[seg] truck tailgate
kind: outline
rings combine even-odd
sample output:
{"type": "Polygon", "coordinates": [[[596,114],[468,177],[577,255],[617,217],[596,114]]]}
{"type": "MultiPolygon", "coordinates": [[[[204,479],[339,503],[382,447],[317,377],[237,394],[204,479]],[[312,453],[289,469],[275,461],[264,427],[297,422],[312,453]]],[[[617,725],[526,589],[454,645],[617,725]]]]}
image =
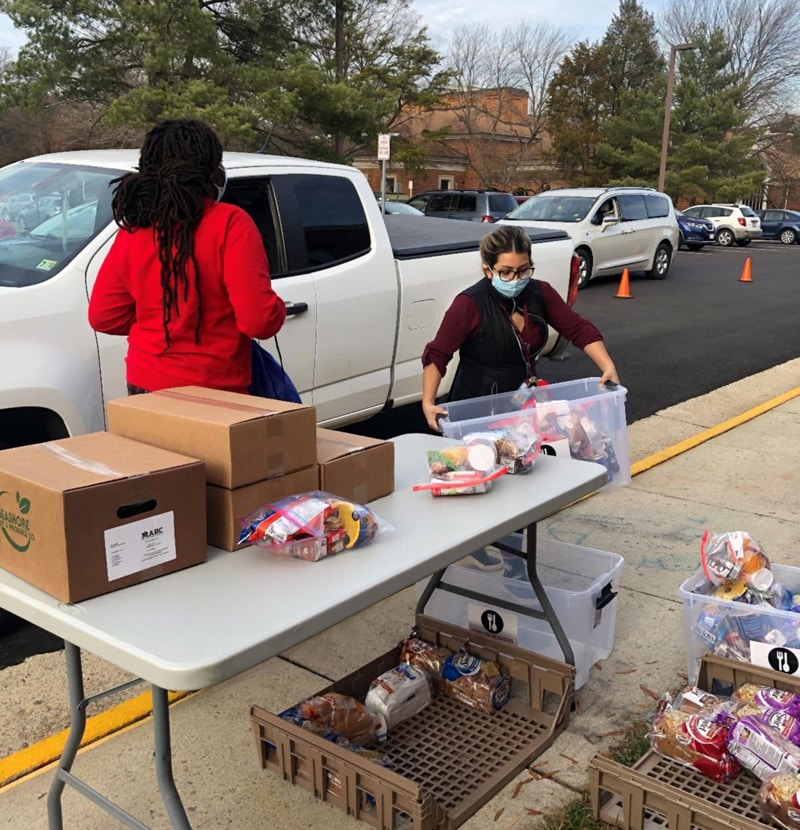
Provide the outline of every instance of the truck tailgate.
{"type": "MultiPolygon", "coordinates": [[[[385,215],[386,226],[395,258],[399,260],[441,255],[476,250],[485,236],[497,227],[490,223],[479,223],[447,219],[397,215],[385,215]]],[[[525,227],[531,238],[533,244],[557,240],[570,239],[567,234],[560,230],[525,227]]]]}

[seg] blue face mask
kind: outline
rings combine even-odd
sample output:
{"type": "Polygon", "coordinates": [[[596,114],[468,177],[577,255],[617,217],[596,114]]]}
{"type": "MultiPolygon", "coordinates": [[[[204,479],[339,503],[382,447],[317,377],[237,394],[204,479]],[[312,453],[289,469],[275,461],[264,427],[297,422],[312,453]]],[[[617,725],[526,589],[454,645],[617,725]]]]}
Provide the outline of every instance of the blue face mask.
{"type": "Polygon", "coordinates": [[[498,276],[493,276],[491,282],[493,287],[498,293],[507,298],[515,298],[522,292],[530,281],[530,277],[523,279],[512,281],[502,281],[498,276]]]}

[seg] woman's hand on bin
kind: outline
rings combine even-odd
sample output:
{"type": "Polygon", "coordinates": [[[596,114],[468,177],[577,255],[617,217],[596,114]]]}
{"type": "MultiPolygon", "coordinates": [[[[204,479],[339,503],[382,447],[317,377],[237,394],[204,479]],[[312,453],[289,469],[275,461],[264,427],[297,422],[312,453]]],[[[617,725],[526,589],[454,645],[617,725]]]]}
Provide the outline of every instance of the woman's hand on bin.
{"type": "Polygon", "coordinates": [[[446,416],[447,410],[433,403],[427,402],[423,402],[422,407],[425,418],[428,425],[431,429],[437,432],[442,432],[438,422],[438,418],[441,416],[446,416]]]}

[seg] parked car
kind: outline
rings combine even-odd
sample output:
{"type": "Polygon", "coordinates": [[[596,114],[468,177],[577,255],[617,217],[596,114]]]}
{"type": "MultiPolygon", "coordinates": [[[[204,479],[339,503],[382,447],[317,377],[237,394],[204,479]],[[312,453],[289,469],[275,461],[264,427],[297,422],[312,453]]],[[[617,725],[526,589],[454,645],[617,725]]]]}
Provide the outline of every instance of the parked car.
{"type": "Polygon", "coordinates": [[[766,209],[756,211],[761,221],[762,235],[763,239],[777,239],[784,244],[800,243],[800,212],[788,210],[766,209]]]}
{"type": "Polygon", "coordinates": [[[696,251],[707,245],[716,243],[715,229],[713,224],[710,220],[686,216],[680,211],[675,210],[680,233],[679,247],[686,247],[690,250],[696,251]]]}
{"type": "MultiPolygon", "coordinates": [[[[305,402],[315,406],[318,422],[332,426],[359,421],[385,409],[421,400],[421,353],[435,333],[454,296],[480,278],[479,245],[490,228],[480,224],[383,215],[364,175],[354,167],[262,154],[225,153],[228,182],[224,200],[247,211],[258,227],[268,254],[274,287],[287,304],[288,320],[278,336],[286,368],[305,402]]],[[[30,229],[0,241],[0,447],[28,444],[105,428],[104,401],[126,395],[125,372],[126,338],[94,333],[87,321],[87,299],[117,230],[112,215],[110,182],[139,164],[136,150],[92,150],[35,157],[0,168],[0,199],[19,192],[59,192],[68,208],[30,229]]],[[[572,242],[564,232],[530,230],[538,277],[548,280],[563,298],[574,302],[577,271],[572,242]]],[[[551,330],[543,355],[558,357],[566,342],[551,330]]],[[[440,392],[446,394],[453,374],[449,370],[440,392]]]]}
{"type": "Polygon", "coordinates": [[[584,288],[594,276],[621,274],[624,270],[645,272],[649,278],[665,279],[679,242],[679,228],[670,197],[651,188],[633,187],[586,188],[555,188],[533,196],[515,209],[501,223],[511,222],[538,227],[545,226],[566,231],[571,237],[580,260],[579,287],[584,288]]]}
{"type": "Polygon", "coordinates": [[[386,201],[385,206],[384,213],[388,215],[404,215],[420,217],[425,217],[424,213],[408,204],[400,202],[390,202],[386,201]]]}
{"type": "Polygon", "coordinates": [[[12,193],[0,199],[0,219],[11,221],[16,221],[21,211],[31,207],[35,204],[35,199],[34,194],[27,192],[21,192],[17,193],[12,193]]]}
{"type": "Polygon", "coordinates": [[[515,198],[510,193],[493,191],[475,190],[442,190],[423,192],[410,199],[407,203],[430,216],[488,223],[497,221],[516,208],[518,204],[515,198]]]}
{"type": "Polygon", "coordinates": [[[754,211],[747,205],[739,204],[711,204],[693,206],[684,210],[684,215],[691,218],[704,218],[710,220],[715,227],[717,243],[725,247],[733,246],[734,242],[738,245],[743,247],[749,245],[751,241],[762,237],[761,221],[754,211]]]}
{"type": "Polygon", "coordinates": [[[36,197],[34,203],[22,209],[19,213],[17,219],[20,230],[24,230],[33,228],[61,211],[62,198],[59,194],[53,195],[45,195],[36,197]]]}

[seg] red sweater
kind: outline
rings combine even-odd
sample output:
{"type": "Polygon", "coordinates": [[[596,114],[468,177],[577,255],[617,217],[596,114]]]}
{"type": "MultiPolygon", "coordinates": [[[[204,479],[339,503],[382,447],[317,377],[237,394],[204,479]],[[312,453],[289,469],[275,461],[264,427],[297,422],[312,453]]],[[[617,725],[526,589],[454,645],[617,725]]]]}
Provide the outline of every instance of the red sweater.
{"type": "Polygon", "coordinates": [[[259,231],[247,213],[233,205],[209,202],[195,233],[195,255],[199,277],[199,298],[195,283],[195,269],[190,260],[186,267],[189,280],[188,298],[180,296],[177,316],[174,307],[169,325],[170,344],[167,349],[162,320],[161,268],[153,229],[120,230],[99,271],[89,302],[89,323],[98,332],[128,336],[127,383],[152,391],[176,386],[195,385],[245,393],[250,383],[250,339],[265,339],[277,334],[286,317],[285,304],[271,288],[267,258],[259,231]],[[198,298],[202,307],[198,342],[194,341],[198,316],[198,298]]]}
{"type": "MultiPolygon", "coordinates": [[[[477,331],[480,321],[477,307],[469,295],[459,294],[455,299],[445,314],[434,340],[427,344],[422,356],[423,367],[433,363],[443,377],[451,359],[469,337],[477,331]]],[[[572,310],[549,283],[538,281],[545,310],[546,322],[577,347],[583,349],[589,344],[603,339],[598,329],[589,321],[572,310]]],[[[534,353],[543,345],[539,328],[526,320],[521,334],[534,353]]]]}

